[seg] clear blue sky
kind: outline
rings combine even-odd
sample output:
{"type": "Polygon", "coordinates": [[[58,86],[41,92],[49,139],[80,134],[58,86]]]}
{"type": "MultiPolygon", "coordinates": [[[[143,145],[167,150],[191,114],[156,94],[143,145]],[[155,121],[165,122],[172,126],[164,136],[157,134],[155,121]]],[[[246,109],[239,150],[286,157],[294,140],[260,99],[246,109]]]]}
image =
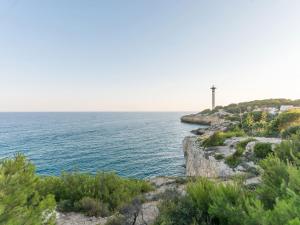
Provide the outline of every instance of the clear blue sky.
{"type": "Polygon", "coordinates": [[[0,0],[0,111],[183,111],[188,110],[197,111],[210,106],[210,86],[214,83],[217,87],[217,105],[247,100],[282,97],[291,99],[300,98],[300,0],[238,0],[234,1],[196,0],[117,0],[106,1],[86,0],[0,0]]]}

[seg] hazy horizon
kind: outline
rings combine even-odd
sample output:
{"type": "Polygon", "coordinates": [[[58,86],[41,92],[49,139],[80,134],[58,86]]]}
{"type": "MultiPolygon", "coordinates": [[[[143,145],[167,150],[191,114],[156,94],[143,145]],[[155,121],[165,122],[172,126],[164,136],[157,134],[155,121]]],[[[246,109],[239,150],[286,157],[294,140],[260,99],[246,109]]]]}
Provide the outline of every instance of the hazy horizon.
{"type": "Polygon", "coordinates": [[[216,94],[216,105],[221,105],[259,99],[278,98],[299,99],[300,67],[300,1],[293,0],[289,1],[256,0],[242,1],[174,1],[170,0],[162,1],[157,0],[149,1],[126,1],[116,0],[104,2],[100,1],[68,1],[48,0],[44,1],[32,0],[0,0],[0,112],[197,112],[211,106],[211,93],[210,88],[213,84],[217,87],[216,94]]]}

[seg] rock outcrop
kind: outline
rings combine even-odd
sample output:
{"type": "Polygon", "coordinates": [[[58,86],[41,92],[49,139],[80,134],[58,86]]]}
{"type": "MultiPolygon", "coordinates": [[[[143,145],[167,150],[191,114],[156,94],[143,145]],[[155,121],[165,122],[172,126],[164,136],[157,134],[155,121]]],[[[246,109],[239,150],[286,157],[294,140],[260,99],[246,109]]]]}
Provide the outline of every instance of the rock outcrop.
{"type": "Polygon", "coordinates": [[[212,125],[219,124],[223,122],[224,122],[224,118],[223,120],[220,116],[212,114],[213,115],[205,115],[198,113],[199,114],[194,114],[186,115],[181,117],[181,122],[197,124],[202,125],[212,125]]]}
{"type": "Polygon", "coordinates": [[[253,152],[254,145],[258,142],[270,143],[275,145],[281,142],[281,138],[274,138],[254,137],[255,141],[252,141],[247,144],[245,151],[241,157],[241,162],[236,168],[232,168],[225,163],[225,158],[231,155],[236,151],[235,147],[238,142],[242,141],[247,139],[247,137],[236,137],[230,138],[225,141],[224,146],[220,146],[212,147],[205,148],[200,146],[199,136],[189,136],[184,139],[183,144],[183,148],[186,164],[186,176],[198,176],[210,178],[221,178],[226,179],[238,174],[243,174],[249,177],[248,183],[256,182],[260,179],[254,179],[255,171],[257,171],[258,167],[253,161],[251,155],[253,152]]]}
{"type": "Polygon", "coordinates": [[[67,213],[59,213],[61,212],[57,213],[57,225],[103,225],[106,223],[108,218],[94,217],[88,217],[80,213],[71,212],[67,213]]]}
{"type": "Polygon", "coordinates": [[[187,136],[183,141],[183,145],[184,155],[186,162],[186,176],[198,176],[210,178],[223,177],[221,178],[230,177],[236,173],[226,164],[225,164],[224,160],[218,160],[213,156],[216,154],[220,154],[224,155],[224,157],[233,153],[235,149],[225,146],[223,146],[206,149],[204,151],[204,148],[199,146],[198,137],[196,136],[187,136]]]}

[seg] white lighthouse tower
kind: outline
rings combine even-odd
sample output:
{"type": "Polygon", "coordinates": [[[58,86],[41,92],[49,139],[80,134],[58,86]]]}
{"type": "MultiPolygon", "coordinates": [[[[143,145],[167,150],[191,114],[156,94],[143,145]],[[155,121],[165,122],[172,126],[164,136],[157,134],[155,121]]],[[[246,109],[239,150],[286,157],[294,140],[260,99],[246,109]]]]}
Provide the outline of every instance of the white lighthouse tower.
{"type": "Polygon", "coordinates": [[[216,88],[214,85],[211,87],[212,93],[212,111],[215,107],[215,92],[216,88]]]}

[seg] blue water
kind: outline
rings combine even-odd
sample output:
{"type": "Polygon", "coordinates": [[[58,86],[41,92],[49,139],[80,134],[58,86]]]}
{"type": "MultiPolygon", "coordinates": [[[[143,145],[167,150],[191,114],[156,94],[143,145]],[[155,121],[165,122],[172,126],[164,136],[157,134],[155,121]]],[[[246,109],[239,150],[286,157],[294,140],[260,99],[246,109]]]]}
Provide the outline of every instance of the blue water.
{"type": "Polygon", "coordinates": [[[180,123],[180,118],[184,113],[116,113],[100,112],[102,113],[0,113],[0,159],[12,156],[18,152],[22,152],[36,164],[38,174],[57,175],[64,171],[78,170],[82,171],[93,172],[100,170],[105,171],[115,171],[122,176],[141,178],[145,178],[162,175],[184,175],[184,158],[182,150],[182,141],[184,136],[191,135],[189,131],[200,126],[180,123]]]}

